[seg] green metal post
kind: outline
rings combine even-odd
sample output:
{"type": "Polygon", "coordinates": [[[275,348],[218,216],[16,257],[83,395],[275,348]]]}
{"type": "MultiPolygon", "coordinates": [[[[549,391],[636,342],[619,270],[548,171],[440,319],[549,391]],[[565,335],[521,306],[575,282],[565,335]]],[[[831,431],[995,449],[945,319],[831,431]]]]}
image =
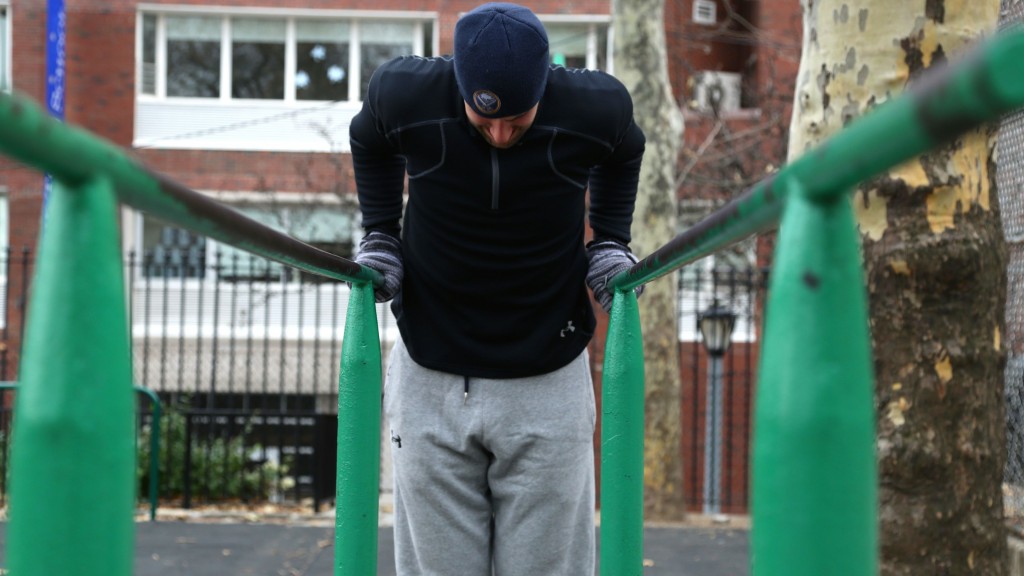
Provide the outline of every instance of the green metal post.
{"type": "Polygon", "coordinates": [[[643,489],[644,461],[644,361],[640,316],[635,293],[631,290],[615,292],[609,323],[602,374],[601,489],[600,572],[602,576],[640,576],[643,571],[643,489]]]}
{"type": "Polygon", "coordinates": [[[752,485],[752,575],[757,576],[875,576],[878,570],[877,501],[873,383],[866,296],[858,238],[850,200],[845,195],[823,199],[809,199],[799,185],[791,181],[787,187],[790,197],[781,223],[769,296],[754,423],[752,485]]]}
{"type": "Polygon", "coordinates": [[[135,386],[136,392],[146,395],[150,400],[152,407],[152,421],[150,438],[149,485],[150,520],[155,522],[158,502],[160,437],[162,410],[161,402],[157,394],[151,389],[140,386],[135,386]]]}
{"type": "Polygon", "coordinates": [[[365,282],[353,283],[348,306],[342,352],[339,386],[337,480],[335,551],[335,576],[376,576],[379,486],[381,404],[381,354],[372,284],[365,282]]]}
{"type": "Polygon", "coordinates": [[[135,492],[134,469],[135,457],[133,387],[115,194],[108,180],[94,179],[71,189],[56,181],[50,195],[27,322],[19,392],[16,398],[12,454],[10,521],[7,548],[10,572],[21,576],[71,574],[82,576],[128,576],[132,571],[135,492]]]}

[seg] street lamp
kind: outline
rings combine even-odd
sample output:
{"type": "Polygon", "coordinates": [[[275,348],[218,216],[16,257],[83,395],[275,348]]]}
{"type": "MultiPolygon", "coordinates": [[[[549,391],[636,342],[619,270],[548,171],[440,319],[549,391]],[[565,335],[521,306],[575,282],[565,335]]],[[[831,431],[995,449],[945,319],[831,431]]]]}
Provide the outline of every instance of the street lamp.
{"type": "Polygon", "coordinates": [[[722,388],[722,358],[731,343],[731,338],[737,315],[727,308],[720,306],[716,298],[711,307],[698,315],[698,325],[709,360],[706,403],[704,482],[703,497],[705,514],[720,514],[721,494],[722,419],[723,415],[722,388]]]}

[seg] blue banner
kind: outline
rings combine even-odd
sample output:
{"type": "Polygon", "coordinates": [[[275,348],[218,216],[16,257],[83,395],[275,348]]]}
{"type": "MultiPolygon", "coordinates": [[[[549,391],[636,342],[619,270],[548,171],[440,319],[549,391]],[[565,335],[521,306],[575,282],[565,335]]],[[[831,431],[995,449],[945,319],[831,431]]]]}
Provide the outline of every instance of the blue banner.
{"type": "MultiPolygon", "coordinates": [[[[46,75],[46,98],[47,108],[54,117],[63,120],[65,107],[65,83],[66,75],[65,71],[66,17],[64,0],[48,0],[47,9],[46,75]]],[[[47,173],[44,186],[42,214],[44,218],[47,201],[52,184],[52,178],[47,173]]]]}

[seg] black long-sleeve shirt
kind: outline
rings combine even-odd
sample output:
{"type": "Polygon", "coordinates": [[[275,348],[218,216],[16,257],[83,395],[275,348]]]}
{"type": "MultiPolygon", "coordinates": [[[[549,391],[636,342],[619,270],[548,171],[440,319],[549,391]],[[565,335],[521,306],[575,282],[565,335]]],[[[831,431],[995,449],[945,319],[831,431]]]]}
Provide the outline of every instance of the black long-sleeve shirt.
{"type": "Polygon", "coordinates": [[[401,236],[405,273],[401,291],[391,305],[410,356],[423,367],[471,377],[512,378],[543,374],[566,365],[583,350],[594,333],[595,319],[585,285],[587,266],[584,242],[589,187],[589,220],[595,236],[628,243],[645,138],[633,120],[632,100],[620,82],[605,73],[552,66],[534,124],[512,149],[492,148],[468,121],[450,58],[403,57],[382,65],[373,76],[362,108],[351,123],[350,135],[355,175],[364,228],[401,236]],[[403,218],[403,192],[406,174],[410,193],[403,218]]]}

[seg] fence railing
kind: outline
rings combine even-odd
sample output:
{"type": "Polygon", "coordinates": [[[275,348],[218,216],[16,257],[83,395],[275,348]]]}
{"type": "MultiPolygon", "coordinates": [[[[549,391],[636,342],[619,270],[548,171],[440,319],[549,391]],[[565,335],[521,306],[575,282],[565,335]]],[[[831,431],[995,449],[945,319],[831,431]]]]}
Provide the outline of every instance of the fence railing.
{"type": "MultiPolygon", "coordinates": [[[[320,513],[325,502],[333,505],[336,481],[338,372],[344,323],[340,315],[347,308],[350,290],[346,283],[321,281],[304,274],[266,276],[241,282],[221,279],[220,271],[237,267],[258,270],[280,265],[241,253],[225,259],[217,249],[206,253],[205,269],[192,269],[203,281],[182,275],[178,255],[170,248],[159,253],[127,251],[124,262],[132,332],[133,381],[156,392],[162,403],[159,499],[161,508],[219,505],[258,507],[266,504],[320,513]],[[146,278],[147,267],[176,277],[146,278]]],[[[758,333],[768,271],[754,268],[738,257],[727,262],[702,260],[679,270],[678,310],[680,395],[685,502],[691,511],[713,508],[727,514],[748,514],[750,410],[760,338],[758,333]],[[701,343],[697,319],[716,304],[736,316],[731,341],[718,366],[701,343]],[[702,442],[711,425],[719,442],[702,442]]],[[[22,280],[35,264],[35,252],[21,247],[0,250],[0,270],[7,270],[6,283],[0,277],[0,302],[11,302],[0,336],[0,381],[16,378],[25,308],[22,280]]],[[[148,404],[139,402],[139,502],[153,489],[145,463],[153,426],[148,404]]],[[[0,402],[0,510],[7,507],[7,451],[13,402],[0,402]]],[[[395,340],[395,322],[386,304],[376,305],[382,352],[395,340]]],[[[592,341],[591,358],[602,358],[601,344],[592,341]]],[[[600,382],[600,368],[595,361],[593,381],[600,382]]],[[[382,475],[382,490],[389,490],[388,479],[382,475]]]]}
{"type": "MultiPolygon", "coordinates": [[[[847,194],[855,185],[957,135],[1024,104],[1024,34],[1015,30],[985,44],[972,60],[931,76],[910,94],[892,100],[675,239],[617,278],[603,369],[601,573],[617,576],[642,573],[643,371],[642,327],[633,288],[782,221],[772,277],[755,414],[753,469],[753,570],[760,575],[877,574],[877,506],[871,366],[866,303],[855,222],[847,194]]],[[[375,574],[380,408],[380,356],[372,290],[377,274],[273,231],[141,167],[113,145],[49,118],[28,100],[0,94],[0,151],[53,175],[57,182],[47,207],[22,362],[22,388],[17,399],[8,552],[10,572],[21,575],[77,574],[118,576],[131,573],[133,498],[130,353],[116,219],[118,202],[237,247],[309,272],[353,283],[339,377],[338,483],[335,574],[375,574]]]]}

